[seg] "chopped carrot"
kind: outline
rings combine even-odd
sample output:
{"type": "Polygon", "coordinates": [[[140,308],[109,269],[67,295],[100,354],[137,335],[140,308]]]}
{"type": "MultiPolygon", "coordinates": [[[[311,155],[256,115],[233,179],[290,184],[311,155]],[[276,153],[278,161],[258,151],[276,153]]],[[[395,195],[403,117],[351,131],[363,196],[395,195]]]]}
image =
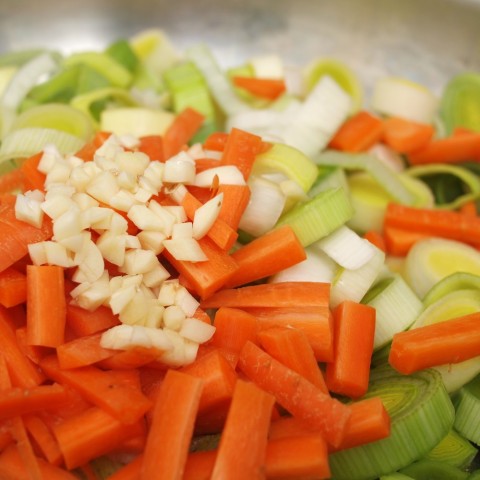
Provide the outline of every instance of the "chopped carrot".
{"type": "Polygon", "coordinates": [[[366,151],[382,138],[384,126],[383,120],[366,111],[362,110],[346,120],[343,124],[337,131],[329,143],[329,147],[335,149],[350,152],[357,152],[366,151]]]}
{"type": "Polygon", "coordinates": [[[40,365],[43,371],[52,379],[62,384],[66,384],[77,390],[81,395],[99,407],[104,409],[122,422],[128,424],[133,423],[143,416],[151,406],[151,402],[138,389],[126,384],[115,375],[115,371],[103,371],[93,366],[87,366],[69,370],[61,369],[56,355],[51,355],[42,359],[40,365]]]}
{"type": "Polygon", "coordinates": [[[38,190],[44,192],[45,190],[44,184],[47,176],[38,170],[38,166],[43,156],[43,152],[41,152],[23,161],[20,170],[23,176],[24,187],[25,191],[32,190],[38,190]]]}
{"type": "Polygon", "coordinates": [[[252,383],[238,379],[236,384],[225,426],[222,432],[211,478],[212,480],[229,479],[233,480],[252,479],[264,479],[264,473],[268,430],[275,398],[252,383]]]}
{"type": "Polygon", "coordinates": [[[108,480],[139,480],[143,459],[143,455],[137,455],[131,462],[122,467],[110,476],[109,475],[108,480]]]}
{"type": "Polygon", "coordinates": [[[413,245],[420,240],[430,237],[429,233],[421,233],[404,228],[393,227],[389,225],[385,225],[384,232],[385,247],[388,254],[396,256],[406,256],[408,252],[413,245]]]}
{"type": "Polygon", "coordinates": [[[325,393],[329,393],[312,348],[305,333],[300,329],[284,327],[273,327],[262,331],[258,333],[260,343],[264,350],[274,358],[279,361],[287,367],[301,375],[325,393]]]}
{"type": "Polygon", "coordinates": [[[203,381],[190,375],[173,370],[168,370],[160,388],[154,407],[152,421],[148,435],[143,457],[140,480],[150,480],[154,478],[158,480],[181,480],[187,457],[203,386],[203,381]],[[162,448],[158,448],[158,444],[162,444],[162,448]]]}
{"type": "Polygon", "coordinates": [[[330,285],[326,283],[316,282],[280,282],[282,283],[262,284],[242,287],[234,289],[223,289],[214,294],[207,299],[202,301],[202,308],[218,308],[222,306],[227,307],[247,308],[252,307],[295,307],[299,305],[308,306],[316,306],[323,307],[329,304],[330,285]]]}
{"type": "Polygon", "coordinates": [[[51,352],[50,348],[31,345],[28,342],[27,334],[27,330],[26,325],[15,329],[15,334],[18,345],[23,353],[28,358],[34,363],[38,365],[43,357],[51,352]]]}
{"type": "Polygon", "coordinates": [[[334,448],[330,448],[330,451],[335,451],[350,448],[386,438],[390,433],[391,424],[390,417],[387,412],[380,397],[373,397],[357,401],[349,404],[351,415],[347,423],[344,438],[338,447],[334,448]]]}
{"type": "Polygon", "coordinates": [[[0,177],[0,194],[11,193],[18,190],[24,191],[24,175],[21,169],[17,168],[9,172],[3,173],[0,177]]]}
{"type": "Polygon", "coordinates": [[[368,230],[363,236],[364,240],[365,239],[384,252],[386,251],[385,239],[384,238],[382,234],[374,230],[368,230]]]}
{"type": "Polygon", "coordinates": [[[166,160],[181,151],[182,147],[188,143],[201,126],[204,120],[204,116],[193,109],[193,108],[188,107],[177,115],[174,120],[165,133],[163,138],[164,156],[166,160]]]}
{"type": "Polygon", "coordinates": [[[229,280],[226,285],[228,288],[232,288],[265,278],[294,265],[306,259],[306,254],[304,249],[293,230],[289,225],[285,225],[264,234],[233,252],[232,257],[240,267],[229,280]]]}
{"type": "Polygon", "coordinates": [[[269,439],[273,440],[286,438],[290,438],[295,436],[299,436],[308,435],[314,432],[314,430],[304,423],[303,423],[297,418],[287,415],[285,415],[271,422],[269,433],[269,439]]]}
{"type": "Polygon", "coordinates": [[[93,139],[86,143],[80,150],[75,153],[75,156],[85,161],[92,161],[94,157],[95,152],[100,148],[111,135],[111,132],[98,131],[95,135],[93,139]]]}
{"type": "Polygon", "coordinates": [[[107,358],[103,359],[99,362],[99,367],[113,370],[118,369],[130,369],[149,364],[157,359],[160,353],[161,353],[159,349],[152,347],[145,347],[137,346],[121,351],[114,351],[113,355],[109,355],[107,358]]]}
{"type": "Polygon", "coordinates": [[[257,154],[261,152],[262,142],[261,137],[233,127],[226,142],[221,161],[221,165],[233,165],[239,168],[246,180],[248,179],[257,154]]]}
{"type": "Polygon", "coordinates": [[[57,442],[51,431],[45,422],[39,415],[32,414],[23,416],[23,418],[27,431],[34,441],[39,450],[50,464],[58,466],[62,464],[63,458],[57,442]]]}
{"type": "Polygon", "coordinates": [[[260,387],[273,394],[279,404],[293,415],[319,431],[330,445],[338,446],[342,441],[348,419],[351,413],[348,407],[324,392],[297,373],[282,364],[251,342],[247,342],[242,350],[239,360],[239,369],[260,387]]]}
{"type": "Polygon", "coordinates": [[[27,335],[28,343],[32,345],[51,347],[56,347],[64,342],[65,327],[66,321],[66,308],[64,280],[64,268],[53,265],[29,265],[27,268],[27,294],[28,298],[27,311],[27,335]]]}
{"type": "Polygon", "coordinates": [[[480,355],[480,314],[478,312],[441,322],[416,328],[395,334],[392,341],[389,357],[389,364],[402,374],[409,374],[422,369],[440,365],[460,362],[480,355]]]}
{"type": "Polygon", "coordinates": [[[103,331],[120,324],[118,317],[112,313],[111,309],[104,306],[99,307],[93,311],[89,311],[79,307],[67,303],[66,310],[66,320],[68,325],[78,337],[86,336],[103,331]]]}
{"type": "Polygon", "coordinates": [[[220,184],[218,188],[217,192],[223,194],[223,200],[221,209],[218,218],[224,221],[233,229],[237,231],[240,220],[249,202],[251,194],[250,188],[246,185],[240,185],[220,184]]]}
{"type": "Polygon", "coordinates": [[[314,353],[316,360],[320,362],[327,362],[333,360],[333,318],[330,310],[329,305],[308,307],[310,306],[298,306],[273,308],[275,307],[263,307],[243,308],[257,319],[258,325],[260,331],[274,327],[285,326],[299,329],[305,333],[314,353]]]}
{"type": "Polygon", "coordinates": [[[439,139],[435,139],[428,143],[423,147],[413,152],[408,155],[408,160],[412,165],[416,165],[434,163],[456,163],[471,160],[478,158],[480,150],[480,133],[473,133],[471,134],[459,134],[444,138],[439,139]]]}
{"type": "Polygon", "coordinates": [[[433,137],[435,130],[432,124],[420,123],[400,117],[389,117],[384,120],[383,125],[383,142],[397,152],[406,154],[414,152],[428,144],[433,137]]]}
{"type": "Polygon", "coordinates": [[[235,86],[246,90],[253,95],[271,100],[274,100],[286,91],[285,79],[276,79],[259,77],[239,76],[233,76],[232,81],[235,86]]]}
{"type": "Polygon", "coordinates": [[[177,260],[166,251],[161,252],[165,257],[180,274],[185,277],[189,284],[202,299],[209,297],[222,287],[234,273],[238,267],[236,263],[227,252],[221,249],[207,237],[203,237],[198,241],[208,260],[201,262],[192,262],[177,260]]]}
{"type": "Polygon", "coordinates": [[[214,132],[207,137],[204,142],[203,146],[205,150],[219,151],[220,152],[224,151],[226,144],[228,140],[229,134],[225,132],[214,132]]]}
{"type": "Polygon", "coordinates": [[[357,398],[365,394],[368,388],[371,358],[373,351],[376,317],[376,312],[373,307],[346,300],[339,305],[333,310],[334,324],[334,359],[326,365],[326,383],[330,391],[353,398],[357,398]]]}
{"type": "Polygon", "coordinates": [[[1,272],[0,273],[0,304],[8,308],[18,305],[25,302],[27,297],[27,281],[25,275],[12,267],[10,267],[1,272]]]}
{"type": "Polygon", "coordinates": [[[159,135],[150,135],[146,136],[140,137],[140,142],[138,146],[138,151],[144,153],[153,161],[158,161],[162,162],[165,160],[164,155],[163,138],[159,135]]]}

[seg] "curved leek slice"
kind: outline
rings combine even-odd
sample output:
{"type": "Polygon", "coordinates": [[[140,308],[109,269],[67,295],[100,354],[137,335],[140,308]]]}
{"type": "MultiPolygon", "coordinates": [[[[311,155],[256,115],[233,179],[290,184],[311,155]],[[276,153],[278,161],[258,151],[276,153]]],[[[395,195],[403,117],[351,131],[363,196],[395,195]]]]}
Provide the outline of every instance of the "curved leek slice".
{"type": "Polygon", "coordinates": [[[310,189],[318,175],[318,168],[308,157],[298,150],[285,144],[274,144],[267,151],[257,156],[254,163],[252,173],[256,175],[273,172],[280,172],[286,175],[290,179],[296,182],[306,192],[310,189]]]}
{"type": "Polygon", "coordinates": [[[46,128],[63,131],[71,134],[84,140],[90,139],[94,132],[93,124],[89,117],[82,112],[70,106],[62,104],[46,104],[33,107],[20,114],[12,124],[11,130],[15,130],[34,127],[46,128]]]}
{"type": "Polygon", "coordinates": [[[371,371],[370,386],[365,398],[380,396],[391,419],[391,432],[389,437],[375,442],[332,453],[329,458],[333,478],[340,480],[363,480],[375,478],[398,470],[425,456],[450,430],[454,421],[454,410],[451,400],[444,388],[439,374],[432,370],[424,370],[413,375],[404,376],[393,372],[389,367],[379,367],[371,371]]]}
{"type": "Polygon", "coordinates": [[[0,164],[12,160],[26,158],[39,152],[48,144],[54,144],[61,154],[72,154],[79,150],[84,144],[84,140],[65,132],[57,130],[42,128],[24,128],[9,133],[4,139],[0,148],[0,164]]]}
{"type": "Polygon", "coordinates": [[[420,460],[402,469],[399,471],[417,480],[429,480],[433,479],[438,480],[466,480],[469,476],[468,472],[466,472],[456,467],[441,461],[424,460],[420,460]]]}
{"type": "Polygon", "coordinates": [[[13,66],[3,66],[5,67],[0,67],[0,98],[2,97],[3,93],[7,87],[17,70],[17,67],[13,66]]]}
{"type": "Polygon", "coordinates": [[[374,343],[374,349],[376,350],[385,346],[392,340],[394,334],[405,330],[413,324],[423,309],[423,304],[416,295],[410,288],[400,275],[383,280],[366,295],[362,302],[375,308],[376,310],[376,323],[374,343]]]}
{"type": "Polygon", "coordinates": [[[364,94],[363,89],[358,77],[350,67],[344,63],[335,59],[326,58],[314,60],[303,70],[307,90],[311,91],[320,79],[322,77],[326,75],[330,76],[338,83],[340,87],[348,93],[352,99],[351,113],[358,111],[362,106],[364,94]]]}
{"type": "Polygon", "coordinates": [[[463,469],[469,466],[477,453],[477,449],[467,440],[452,429],[424,458],[429,460],[446,463],[449,465],[463,469]]]}
{"type": "Polygon", "coordinates": [[[428,165],[411,167],[405,171],[406,175],[418,178],[430,175],[443,174],[448,174],[460,179],[467,188],[467,192],[459,196],[451,202],[438,204],[436,208],[447,209],[457,209],[466,203],[480,198],[480,180],[478,176],[467,169],[459,166],[443,164],[435,164],[433,165],[428,165]]]}
{"type": "Polygon", "coordinates": [[[371,102],[372,108],[376,111],[383,114],[393,116],[397,116],[422,123],[431,123],[435,117],[438,107],[438,99],[425,87],[421,85],[402,78],[390,77],[380,79],[375,85],[371,102]]]}
{"type": "Polygon", "coordinates": [[[480,75],[477,73],[462,73],[452,78],[445,87],[440,103],[440,115],[444,123],[447,135],[451,133],[455,127],[462,127],[470,129],[474,131],[480,131],[480,75]]]}
{"type": "Polygon", "coordinates": [[[344,170],[338,167],[319,167],[319,172],[317,178],[307,194],[311,198],[312,198],[322,191],[327,190],[331,188],[343,188],[347,191],[349,190],[348,186],[347,177],[344,170]]]}
{"type": "Polygon", "coordinates": [[[480,446],[480,430],[478,427],[480,420],[480,375],[477,375],[474,379],[460,389],[458,393],[453,397],[453,401],[456,411],[454,427],[460,434],[478,446],[480,446]]]}
{"type": "Polygon", "coordinates": [[[286,225],[287,224],[291,226],[303,246],[307,246],[324,237],[344,224],[353,215],[353,210],[347,194],[343,188],[337,188],[324,191],[320,193],[315,197],[303,203],[297,205],[281,216],[276,226],[286,225]]]}
{"type": "Polygon", "coordinates": [[[449,293],[456,292],[457,290],[472,289],[480,289],[480,275],[476,275],[464,272],[455,272],[436,283],[426,294],[423,299],[424,308],[426,308],[436,302],[449,293]]]}
{"type": "Polygon", "coordinates": [[[405,277],[410,285],[422,300],[426,294],[437,282],[451,274],[460,271],[480,275],[480,252],[474,248],[461,242],[439,238],[428,238],[418,242],[411,248],[406,257],[405,268],[405,277]]]}

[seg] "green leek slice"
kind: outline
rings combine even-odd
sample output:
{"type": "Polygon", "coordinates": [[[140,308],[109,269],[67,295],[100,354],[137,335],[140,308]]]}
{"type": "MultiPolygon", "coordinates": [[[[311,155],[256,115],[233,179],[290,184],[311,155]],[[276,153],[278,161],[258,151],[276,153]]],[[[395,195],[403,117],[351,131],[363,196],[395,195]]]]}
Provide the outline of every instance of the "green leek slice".
{"type": "Polygon", "coordinates": [[[474,458],[478,451],[470,442],[460,435],[452,428],[449,433],[423,458],[426,460],[430,460],[438,462],[443,462],[458,468],[463,469],[469,466],[474,458]]]}
{"type": "Polygon", "coordinates": [[[108,46],[105,52],[120,64],[132,73],[135,71],[139,63],[139,60],[133,49],[130,44],[126,39],[120,39],[113,43],[108,46]]]}
{"type": "Polygon", "coordinates": [[[423,299],[424,308],[426,308],[439,300],[446,295],[458,290],[471,289],[480,289],[480,275],[477,275],[465,272],[455,272],[445,277],[435,284],[426,294],[423,299]]]}
{"type": "Polygon", "coordinates": [[[456,127],[462,127],[470,129],[474,131],[480,131],[480,77],[479,73],[470,72],[460,74],[454,77],[449,81],[444,90],[440,102],[440,116],[444,123],[447,134],[451,134],[456,127]]]}
{"type": "Polygon", "coordinates": [[[2,97],[3,93],[7,87],[17,70],[17,67],[13,66],[3,66],[5,67],[0,67],[0,98],[2,97]]]}
{"type": "Polygon", "coordinates": [[[349,191],[347,177],[344,170],[338,167],[325,166],[318,168],[318,175],[314,183],[310,189],[306,194],[311,198],[315,196],[322,191],[327,190],[331,188],[343,188],[347,191],[349,191]]]}
{"type": "Polygon", "coordinates": [[[303,203],[297,205],[281,216],[276,226],[289,225],[294,231],[303,246],[307,246],[324,237],[344,224],[353,215],[353,210],[347,194],[343,188],[325,190],[313,198],[303,203]]]}
{"type": "Polygon", "coordinates": [[[276,143],[265,152],[257,156],[254,163],[252,173],[256,175],[262,175],[266,173],[276,172],[280,172],[284,174],[290,179],[294,181],[306,192],[310,189],[318,175],[318,170],[316,165],[305,155],[300,151],[293,147],[284,144],[276,143]]]}
{"type": "Polygon", "coordinates": [[[454,420],[454,407],[443,385],[440,375],[433,370],[428,369],[411,375],[402,375],[394,372],[388,367],[379,367],[371,371],[369,390],[364,398],[380,396],[391,419],[391,433],[387,438],[371,443],[332,453],[329,458],[333,478],[337,480],[364,480],[371,479],[394,472],[409,465],[413,462],[422,458],[444,438],[452,427],[454,420]]]}
{"type": "Polygon", "coordinates": [[[424,460],[420,460],[400,470],[400,472],[408,475],[417,480],[464,480],[468,478],[469,473],[447,463],[440,461],[424,460]]]}
{"type": "Polygon", "coordinates": [[[455,421],[454,426],[456,431],[479,447],[480,445],[480,375],[478,375],[459,390],[453,397],[453,401],[456,411],[455,421]]]}

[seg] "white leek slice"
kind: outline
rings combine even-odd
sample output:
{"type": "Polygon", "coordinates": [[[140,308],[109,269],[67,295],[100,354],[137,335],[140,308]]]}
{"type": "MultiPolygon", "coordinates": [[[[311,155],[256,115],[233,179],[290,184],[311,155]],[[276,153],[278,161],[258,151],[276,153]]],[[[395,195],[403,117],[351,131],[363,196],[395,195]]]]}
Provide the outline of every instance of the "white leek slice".
{"type": "Polygon", "coordinates": [[[49,144],[54,144],[61,154],[72,154],[79,150],[84,144],[84,140],[78,137],[62,131],[44,128],[35,128],[24,128],[13,131],[6,136],[3,140],[0,147],[0,164],[11,159],[27,158],[41,151],[49,144]]]}
{"type": "Polygon", "coordinates": [[[396,116],[422,123],[432,123],[438,109],[438,100],[429,89],[419,84],[402,78],[388,77],[377,81],[374,87],[371,105],[374,110],[385,115],[396,116]]]}
{"type": "Polygon", "coordinates": [[[17,67],[13,65],[10,65],[6,66],[0,66],[0,98],[2,97],[5,90],[17,70],[17,67]]]}
{"type": "Polygon", "coordinates": [[[174,114],[165,110],[136,107],[112,108],[103,110],[100,116],[100,128],[104,131],[112,132],[118,135],[132,134],[137,137],[152,135],[163,135],[175,118],[174,114]]]}
{"type": "Polygon", "coordinates": [[[217,102],[222,110],[228,115],[232,115],[249,108],[248,106],[239,99],[223,71],[220,68],[208,47],[204,45],[198,45],[188,49],[186,53],[188,58],[193,62],[203,75],[213,97],[217,102]]]}
{"type": "Polygon", "coordinates": [[[318,247],[321,249],[330,257],[343,268],[354,270],[362,266],[369,261],[375,254],[375,247],[369,242],[361,237],[347,226],[343,225],[336,230],[317,242],[318,247]]]}
{"type": "Polygon", "coordinates": [[[369,291],[362,302],[375,308],[376,312],[376,320],[374,344],[374,349],[376,350],[388,344],[396,333],[403,331],[410,327],[415,321],[423,309],[423,305],[420,300],[400,275],[397,275],[383,280],[369,291]]]}
{"type": "Polygon", "coordinates": [[[340,269],[333,281],[331,288],[330,306],[334,308],[344,301],[349,300],[356,302],[360,302],[361,300],[373,284],[381,272],[384,265],[385,256],[384,252],[375,247],[375,254],[371,260],[359,268],[354,270],[344,269],[340,269]]]}
{"type": "Polygon", "coordinates": [[[480,252],[474,248],[461,242],[440,238],[436,238],[432,237],[419,241],[411,248],[406,257],[405,268],[405,277],[407,281],[422,300],[427,292],[438,282],[449,275],[458,271],[480,275],[480,252]]]}

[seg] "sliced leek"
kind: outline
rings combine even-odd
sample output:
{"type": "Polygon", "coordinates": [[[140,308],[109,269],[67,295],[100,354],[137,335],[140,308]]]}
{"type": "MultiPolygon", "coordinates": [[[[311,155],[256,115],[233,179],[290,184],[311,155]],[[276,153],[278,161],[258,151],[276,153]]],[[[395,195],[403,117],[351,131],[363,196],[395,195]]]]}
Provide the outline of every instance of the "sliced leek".
{"type": "Polygon", "coordinates": [[[324,237],[344,224],[353,215],[353,210],[346,192],[342,188],[332,189],[320,193],[315,197],[307,201],[296,206],[281,216],[276,226],[290,225],[299,239],[303,246],[307,246],[324,237]]]}
{"type": "Polygon", "coordinates": [[[319,167],[318,172],[317,178],[311,188],[308,192],[308,196],[311,198],[315,196],[322,191],[327,190],[331,188],[344,188],[347,192],[349,189],[347,179],[345,172],[342,168],[336,167],[331,167],[328,166],[324,167],[319,167]]]}
{"type": "Polygon", "coordinates": [[[479,447],[480,445],[480,375],[478,375],[464,386],[454,395],[453,400],[456,412],[454,427],[456,431],[479,447]]]}
{"type": "Polygon", "coordinates": [[[466,480],[469,476],[468,472],[462,470],[445,462],[428,460],[421,460],[401,469],[401,472],[406,474],[417,480],[429,480],[433,479],[438,480],[466,480]]]}
{"type": "Polygon", "coordinates": [[[480,252],[474,248],[458,241],[431,237],[418,242],[411,248],[406,257],[405,268],[405,277],[410,285],[422,300],[427,293],[436,283],[449,275],[458,271],[480,275],[480,252]]]}
{"type": "Polygon", "coordinates": [[[454,410],[451,400],[444,388],[440,375],[432,370],[424,370],[413,375],[406,376],[394,373],[389,367],[379,367],[371,371],[370,386],[365,398],[380,396],[391,419],[391,433],[387,438],[360,446],[332,453],[329,458],[333,478],[337,480],[364,480],[376,478],[396,471],[423,457],[445,437],[452,427],[454,420],[454,410]]]}
{"type": "Polygon", "coordinates": [[[375,308],[376,312],[376,323],[374,345],[375,350],[385,346],[392,340],[394,334],[405,330],[413,324],[423,309],[423,304],[399,274],[384,280],[367,294],[363,300],[364,303],[375,308]]]}
{"type": "Polygon", "coordinates": [[[435,284],[426,294],[423,299],[424,308],[426,308],[439,300],[447,294],[460,290],[471,289],[480,290],[480,275],[477,275],[465,272],[455,272],[445,277],[435,284]]]}

